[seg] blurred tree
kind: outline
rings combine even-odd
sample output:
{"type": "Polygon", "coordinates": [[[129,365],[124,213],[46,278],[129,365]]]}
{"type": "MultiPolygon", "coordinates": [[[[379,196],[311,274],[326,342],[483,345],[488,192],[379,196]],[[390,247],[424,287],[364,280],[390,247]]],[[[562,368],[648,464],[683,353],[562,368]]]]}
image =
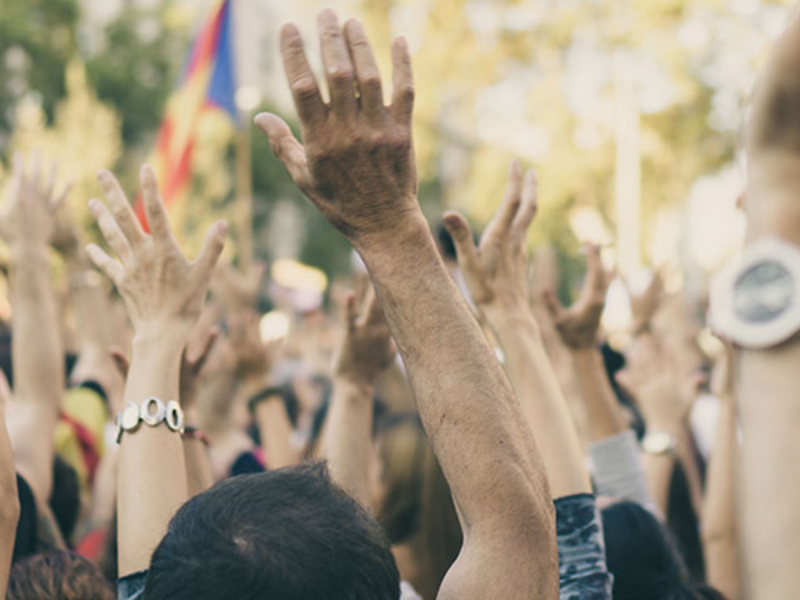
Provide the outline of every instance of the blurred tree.
{"type": "Polygon", "coordinates": [[[97,92],[99,98],[115,107],[122,118],[122,137],[126,145],[134,146],[150,139],[161,122],[164,106],[177,77],[180,64],[186,54],[188,41],[187,28],[169,17],[173,2],[169,0],[153,8],[144,8],[128,3],[114,20],[105,27],[100,42],[87,62],[88,79],[97,92]]]}
{"type": "Polygon", "coordinates": [[[27,94],[35,93],[40,102],[47,120],[52,120],[55,106],[65,93],[65,68],[68,61],[76,52],[76,28],[79,16],[77,0],[0,0],[0,83],[0,154],[7,151],[16,103],[27,94]]]}

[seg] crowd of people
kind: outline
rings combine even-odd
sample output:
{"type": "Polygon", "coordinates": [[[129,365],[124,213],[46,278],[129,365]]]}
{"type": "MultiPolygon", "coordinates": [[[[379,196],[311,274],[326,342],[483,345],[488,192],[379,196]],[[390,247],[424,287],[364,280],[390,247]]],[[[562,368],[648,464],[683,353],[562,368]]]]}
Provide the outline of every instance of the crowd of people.
{"type": "Polygon", "coordinates": [[[449,211],[433,234],[419,207],[412,130],[414,88],[409,50],[402,37],[392,43],[392,102],[384,104],[384,85],[362,25],[325,10],[318,21],[328,101],[324,100],[295,26],[284,26],[279,44],[302,130],[302,144],[277,114],[255,117],[276,155],[314,206],[348,238],[366,268],[333,286],[329,306],[299,315],[287,340],[265,342],[259,333],[258,291],[264,287],[264,270],[240,271],[219,259],[228,233],[225,221],[212,226],[196,259],[188,260],[171,229],[153,171],[144,165],[139,178],[147,225],[140,223],[118,181],[106,170],[97,175],[106,199],[88,202],[107,246],[87,245],[61,208],[68,194],[39,155],[14,157],[12,189],[0,217],[0,233],[8,246],[11,318],[0,338],[0,593],[9,600],[221,600],[569,599],[574,600],[789,600],[800,597],[800,459],[797,322],[777,322],[799,305],[791,267],[800,265],[800,204],[794,188],[800,169],[800,21],[790,22],[759,79],[747,130],[748,185],[742,206],[749,220],[748,247],[760,249],[727,293],[741,323],[719,316],[725,351],[709,357],[697,342],[705,320],[667,292],[657,274],[644,292],[631,295],[633,323],[622,354],[609,345],[600,326],[610,280],[597,247],[588,246],[583,287],[572,306],[561,305],[553,257],[544,252],[529,261],[526,242],[537,213],[538,175],[512,163],[505,198],[479,238],[461,214],[449,211]],[[689,418],[701,394],[718,406],[713,443],[703,442],[689,418]],[[52,249],[60,258],[66,277],[54,277],[52,249]]]}

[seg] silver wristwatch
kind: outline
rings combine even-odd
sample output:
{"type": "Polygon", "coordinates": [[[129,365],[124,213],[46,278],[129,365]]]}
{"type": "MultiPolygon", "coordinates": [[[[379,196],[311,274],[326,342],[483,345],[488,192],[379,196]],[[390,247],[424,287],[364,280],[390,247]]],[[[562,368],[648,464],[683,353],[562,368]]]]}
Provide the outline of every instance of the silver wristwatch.
{"type": "Polygon", "coordinates": [[[147,397],[140,407],[136,402],[129,402],[117,417],[117,431],[116,438],[118,445],[124,432],[131,433],[135,432],[142,422],[151,427],[156,427],[165,422],[171,431],[183,433],[184,425],[184,417],[182,409],[177,401],[171,400],[165,404],[162,400],[156,397],[147,397]]]}
{"type": "Polygon", "coordinates": [[[792,338],[800,329],[800,248],[778,238],[770,237],[755,242],[747,247],[739,261],[723,270],[712,283],[710,322],[712,330],[737,345],[745,348],[762,349],[778,345],[792,338]]]}

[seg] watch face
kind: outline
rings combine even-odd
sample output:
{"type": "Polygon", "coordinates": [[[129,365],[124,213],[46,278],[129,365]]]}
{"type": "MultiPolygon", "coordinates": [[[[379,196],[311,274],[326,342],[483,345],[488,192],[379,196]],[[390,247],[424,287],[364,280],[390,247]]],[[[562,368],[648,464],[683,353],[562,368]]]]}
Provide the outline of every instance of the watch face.
{"type": "Polygon", "coordinates": [[[659,455],[668,453],[673,449],[675,444],[674,440],[670,434],[663,432],[654,432],[646,435],[643,441],[643,448],[647,453],[659,455]]]}
{"type": "Polygon", "coordinates": [[[121,428],[126,431],[132,431],[139,425],[139,407],[134,403],[129,403],[125,408],[121,414],[120,421],[121,428]]]}
{"type": "Polygon", "coordinates": [[[734,287],[734,309],[737,316],[747,322],[755,324],[765,323],[777,318],[791,306],[794,300],[795,292],[795,284],[791,272],[776,260],[766,260],[758,264],[752,266],[739,276],[734,287]]]}

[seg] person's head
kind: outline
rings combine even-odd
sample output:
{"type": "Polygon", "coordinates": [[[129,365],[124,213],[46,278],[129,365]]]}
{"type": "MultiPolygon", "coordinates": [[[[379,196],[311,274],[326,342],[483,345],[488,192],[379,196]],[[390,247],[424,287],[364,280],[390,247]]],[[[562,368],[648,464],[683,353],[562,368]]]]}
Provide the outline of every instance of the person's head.
{"type": "Polygon", "coordinates": [[[640,600],[644,598],[651,600],[725,600],[722,595],[709,587],[689,582],[686,567],[669,534],[657,519],[646,509],[634,502],[623,501],[606,506],[602,511],[607,564],[614,577],[613,596],[615,600],[640,600]]]}
{"type": "Polygon", "coordinates": [[[163,539],[153,554],[145,588],[147,600],[185,600],[289,598],[300,600],[397,600],[399,596],[399,576],[388,541],[378,525],[359,504],[331,483],[324,465],[313,464],[228,479],[188,501],[173,518],[163,539]]]}
{"type": "Polygon", "coordinates": [[[410,583],[425,597],[434,597],[445,574],[456,558],[462,546],[462,534],[447,482],[425,435],[418,417],[412,414],[387,417],[380,423],[377,440],[379,471],[375,476],[375,504],[378,508],[378,519],[393,544],[405,544],[410,548],[419,567],[419,579],[410,583]]]}
{"type": "Polygon", "coordinates": [[[56,551],[36,555],[15,564],[10,575],[6,600],[114,600],[116,595],[113,586],[103,575],[99,568],[87,559],[73,552],[67,551],[56,551]]]}

